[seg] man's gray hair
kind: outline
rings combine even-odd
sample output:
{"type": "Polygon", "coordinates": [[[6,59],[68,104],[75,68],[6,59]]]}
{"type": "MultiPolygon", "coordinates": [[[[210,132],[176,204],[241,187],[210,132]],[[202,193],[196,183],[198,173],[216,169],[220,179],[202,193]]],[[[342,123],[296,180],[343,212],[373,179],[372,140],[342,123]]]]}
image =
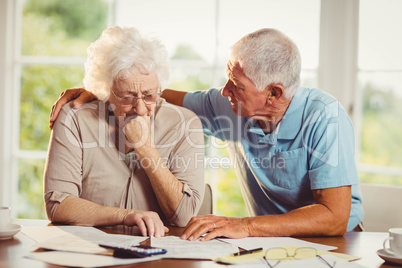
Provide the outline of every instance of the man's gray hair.
{"type": "Polygon", "coordinates": [[[115,26],[105,29],[100,38],[91,44],[87,50],[88,57],[85,66],[85,77],[83,81],[86,90],[91,92],[103,101],[108,100],[113,84],[116,79],[123,79],[129,74],[132,67],[136,67],[141,73],[145,74],[156,73],[160,86],[162,90],[168,87],[170,80],[170,67],[166,48],[157,37],[149,35],[150,36],[142,35],[136,28],[115,26]]]}
{"type": "Polygon", "coordinates": [[[300,53],[294,42],[278,30],[270,28],[264,28],[249,34],[245,36],[235,43],[232,50],[232,56],[234,60],[238,61],[245,74],[256,86],[257,90],[262,91],[269,85],[274,83],[281,84],[285,89],[284,96],[288,99],[292,97],[295,93],[300,84],[301,60],[300,53]]]}

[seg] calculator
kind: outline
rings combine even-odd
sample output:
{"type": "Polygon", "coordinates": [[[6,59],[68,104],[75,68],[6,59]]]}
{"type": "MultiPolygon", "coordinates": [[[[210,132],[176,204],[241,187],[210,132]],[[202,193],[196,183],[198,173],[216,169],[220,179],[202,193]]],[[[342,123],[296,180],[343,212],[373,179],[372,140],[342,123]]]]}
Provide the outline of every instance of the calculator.
{"type": "Polygon", "coordinates": [[[110,249],[114,250],[113,256],[115,257],[122,258],[141,258],[160,254],[164,254],[168,251],[167,250],[150,246],[140,245],[122,245],[112,244],[114,245],[108,244],[110,245],[104,244],[99,244],[99,246],[110,249]]]}

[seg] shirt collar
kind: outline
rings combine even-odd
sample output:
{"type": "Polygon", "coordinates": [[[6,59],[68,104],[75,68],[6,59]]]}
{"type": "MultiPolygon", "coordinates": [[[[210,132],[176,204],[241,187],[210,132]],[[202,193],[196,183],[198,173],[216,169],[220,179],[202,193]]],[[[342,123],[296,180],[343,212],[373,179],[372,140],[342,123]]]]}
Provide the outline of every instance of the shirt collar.
{"type": "Polygon", "coordinates": [[[278,133],[278,139],[294,139],[299,132],[301,128],[302,124],[303,113],[309,91],[308,89],[300,87],[297,91],[293,97],[291,102],[284,116],[281,121],[281,128],[278,133]]]}
{"type": "MultiPolygon", "coordinates": [[[[252,119],[247,119],[252,121],[248,130],[250,132],[256,134],[260,136],[268,136],[264,138],[269,140],[269,136],[276,136],[277,139],[294,139],[299,132],[301,128],[302,124],[303,113],[309,91],[307,88],[300,87],[297,91],[293,97],[291,102],[282,119],[280,123],[272,134],[265,135],[264,133],[258,124],[258,120],[252,119]]],[[[263,138],[261,141],[265,139],[263,138]]]]}
{"type": "Polygon", "coordinates": [[[249,126],[248,131],[254,134],[259,134],[257,135],[263,136],[265,135],[258,123],[258,120],[252,119],[253,118],[248,118],[249,121],[250,119],[250,128],[249,126]]]}
{"type": "Polygon", "coordinates": [[[279,131],[281,123],[280,121],[272,133],[266,134],[265,134],[261,128],[258,123],[258,120],[252,119],[248,119],[251,120],[250,125],[249,129],[248,127],[248,132],[255,134],[259,136],[258,141],[260,143],[267,143],[273,145],[275,145],[277,142],[277,135],[279,131]]]}

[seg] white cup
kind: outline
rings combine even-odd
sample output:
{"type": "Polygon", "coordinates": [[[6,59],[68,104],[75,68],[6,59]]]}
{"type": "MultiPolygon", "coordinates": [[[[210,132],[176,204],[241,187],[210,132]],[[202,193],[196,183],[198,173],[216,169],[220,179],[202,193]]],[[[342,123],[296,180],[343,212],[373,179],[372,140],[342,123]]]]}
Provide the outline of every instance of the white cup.
{"type": "Polygon", "coordinates": [[[10,222],[10,214],[11,208],[9,207],[0,207],[0,230],[6,230],[10,222]]]}
{"type": "Polygon", "coordinates": [[[384,250],[388,253],[393,255],[397,257],[402,257],[402,228],[392,228],[390,229],[389,230],[389,237],[384,240],[383,245],[384,250]],[[388,248],[386,247],[386,243],[389,239],[389,243],[390,247],[388,248]]]}

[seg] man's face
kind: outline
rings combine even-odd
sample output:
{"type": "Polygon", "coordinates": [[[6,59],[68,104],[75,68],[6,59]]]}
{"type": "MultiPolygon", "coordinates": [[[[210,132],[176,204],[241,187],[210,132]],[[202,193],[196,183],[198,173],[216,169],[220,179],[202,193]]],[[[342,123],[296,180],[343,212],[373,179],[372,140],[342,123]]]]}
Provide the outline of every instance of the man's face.
{"type": "Polygon", "coordinates": [[[136,115],[142,116],[149,115],[154,112],[156,105],[154,102],[158,99],[159,87],[158,81],[156,73],[147,74],[143,74],[136,68],[132,68],[130,71],[128,76],[124,79],[117,79],[114,83],[109,99],[109,103],[115,106],[114,115],[119,118],[125,120],[131,116],[136,115]]]}
{"type": "Polygon", "coordinates": [[[228,61],[226,71],[228,76],[228,80],[222,91],[222,95],[228,98],[232,105],[233,112],[238,115],[251,118],[260,119],[260,116],[263,116],[263,109],[266,107],[267,89],[261,91],[257,91],[256,87],[252,81],[245,75],[242,69],[237,61],[231,59],[228,61]]]}

